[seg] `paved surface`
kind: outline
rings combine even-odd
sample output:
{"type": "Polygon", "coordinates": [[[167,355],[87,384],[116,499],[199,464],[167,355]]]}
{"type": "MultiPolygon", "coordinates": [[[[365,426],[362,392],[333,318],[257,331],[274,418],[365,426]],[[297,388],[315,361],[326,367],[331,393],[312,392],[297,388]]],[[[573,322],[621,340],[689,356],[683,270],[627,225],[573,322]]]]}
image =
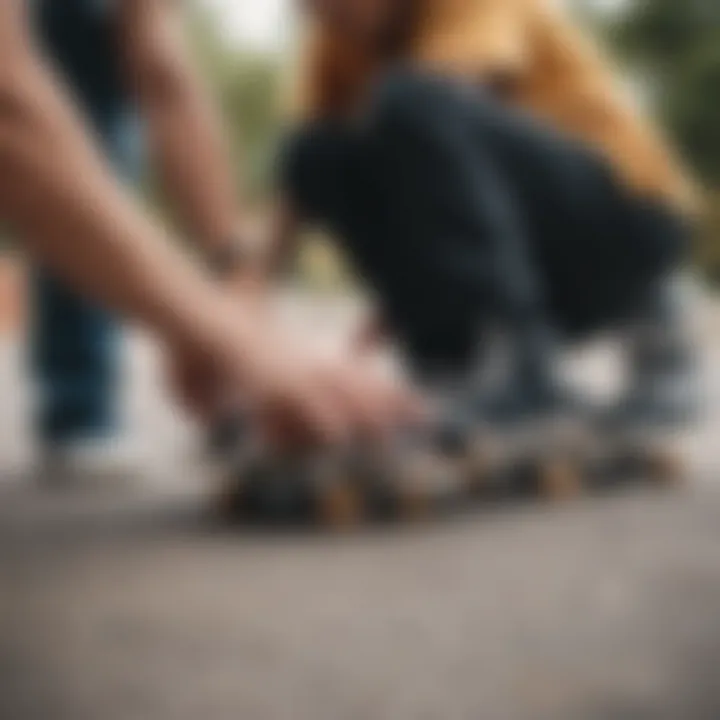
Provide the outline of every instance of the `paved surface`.
{"type": "MultiPolygon", "coordinates": [[[[271,536],[218,530],[205,514],[192,455],[193,435],[163,400],[147,345],[132,342],[127,412],[135,435],[144,442],[152,460],[150,477],[140,489],[60,495],[32,488],[23,475],[31,450],[21,419],[31,399],[18,373],[19,351],[10,343],[0,353],[0,382],[6,394],[0,412],[0,714],[1,720],[198,720],[485,720],[656,720],[713,720],[720,717],[720,495],[715,486],[720,457],[714,418],[697,438],[690,487],[679,494],[642,491],[555,508],[522,507],[488,510],[455,523],[331,539],[313,535],[271,536]]],[[[601,380],[612,375],[601,352],[588,358],[581,371],[601,380]]],[[[717,346],[707,342],[707,365],[719,368],[717,346]]],[[[712,394],[720,384],[717,373],[708,379],[712,394]]],[[[705,324],[707,338],[718,328],[705,324]]]]}

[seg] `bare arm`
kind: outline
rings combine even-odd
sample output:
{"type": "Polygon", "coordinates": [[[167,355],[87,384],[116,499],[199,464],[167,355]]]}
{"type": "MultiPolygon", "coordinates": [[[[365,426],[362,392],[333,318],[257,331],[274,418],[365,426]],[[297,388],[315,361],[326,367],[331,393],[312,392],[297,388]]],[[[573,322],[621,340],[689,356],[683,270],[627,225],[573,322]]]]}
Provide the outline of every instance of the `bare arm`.
{"type": "Polygon", "coordinates": [[[35,258],[96,301],[147,324],[179,353],[199,364],[203,389],[199,401],[207,400],[217,392],[242,388],[249,391],[261,410],[317,437],[337,436],[339,430],[361,422],[373,426],[398,413],[400,396],[352,366],[327,373],[289,348],[267,328],[260,328],[242,313],[173,246],[168,236],[148,219],[114,181],[79,119],[31,44],[23,0],[1,0],[0,5],[0,220],[13,228],[35,258]]]}
{"type": "Polygon", "coordinates": [[[106,305],[147,323],[169,339],[196,342],[209,333],[217,293],[188,260],[173,248],[166,234],[143,214],[115,183],[75,112],[32,46],[22,0],[4,0],[0,5],[0,218],[14,229],[36,257],[81,290],[106,305]]]}
{"type": "Polygon", "coordinates": [[[240,211],[228,146],[221,119],[215,103],[195,66],[186,35],[182,6],[177,0],[124,0],[120,7],[120,41],[129,80],[148,125],[151,155],[163,186],[180,220],[189,233],[211,251],[222,250],[238,230],[240,211]]]}

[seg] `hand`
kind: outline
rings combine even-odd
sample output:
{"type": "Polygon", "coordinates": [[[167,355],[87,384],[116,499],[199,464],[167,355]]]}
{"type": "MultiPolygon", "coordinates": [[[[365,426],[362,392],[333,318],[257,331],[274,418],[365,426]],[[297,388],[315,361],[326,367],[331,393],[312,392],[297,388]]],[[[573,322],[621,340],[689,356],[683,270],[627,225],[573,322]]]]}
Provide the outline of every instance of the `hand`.
{"type": "Polygon", "coordinates": [[[356,352],[365,355],[369,354],[377,350],[386,339],[387,335],[387,330],[383,321],[378,315],[373,315],[365,319],[357,330],[352,340],[352,346],[356,352]]]}
{"type": "Polygon", "coordinates": [[[241,402],[249,408],[261,426],[275,441],[285,444],[339,443],[360,436],[381,436],[396,426],[416,419],[422,411],[419,403],[412,393],[397,382],[384,378],[365,365],[348,358],[319,358],[281,335],[267,321],[246,323],[240,332],[239,318],[248,315],[238,309],[236,301],[230,313],[232,321],[226,324],[233,330],[215,337],[214,348],[174,348],[172,355],[172,375],[176,393],[188,408],[207,420],[212,420],[216,414],[241,402]]]}
{"type": "Polygon", "coordinates": [[[286,446],[302,446],[309,443],[332,444],[348,442],[357,439],[381,439],[397,427],[418,418],[419,405],[408,390],[374,372],[368,367],[350,360],[309,358],[301,359],[296,357],[292,368],[276,368],[259,406],[259,418],[272,439],[286,446]]]}

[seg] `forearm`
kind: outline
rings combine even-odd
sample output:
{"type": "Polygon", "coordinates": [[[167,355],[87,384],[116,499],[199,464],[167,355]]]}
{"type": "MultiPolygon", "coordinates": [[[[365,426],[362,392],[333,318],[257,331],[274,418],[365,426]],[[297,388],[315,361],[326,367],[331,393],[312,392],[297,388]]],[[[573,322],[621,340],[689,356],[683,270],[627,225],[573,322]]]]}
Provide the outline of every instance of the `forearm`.
{"type": "Polygon", "coordinates": [[[0,215],[35,257],[80,290],[106,306],[149,325],[170,341],[202,342],[214,315],[215,291],[191,263],[174,248],[165,233],[151,222],[118,187],[84,130],[81,122],[46,70],[29,52],[13,59],[13,71],[0,86],[0,215]]]}
{"type": "Polygon", "coordinates": [[[120,27],[120,38],[130,85],[136,96],[146,122],[151,160],[163,190],[184,229],[211,252],[229,241],[237,231],[240,210],[229,146],[218,107],[194,65],[193,58],[184,34],[182,11],[164,0],[153,2],[131,0],[123,5],[120,27]]]}
{"type": "Polygon", "coordinates": [[[178,95],[147,103],[146,107],[153,161],[162,185],[180,221],[190,234],[210,250],[227,241],[236,232],[240,214],[232,176],[228,160],[230,154],[224,142],[217,117],[197,87],[186,87],[178,95]]]}

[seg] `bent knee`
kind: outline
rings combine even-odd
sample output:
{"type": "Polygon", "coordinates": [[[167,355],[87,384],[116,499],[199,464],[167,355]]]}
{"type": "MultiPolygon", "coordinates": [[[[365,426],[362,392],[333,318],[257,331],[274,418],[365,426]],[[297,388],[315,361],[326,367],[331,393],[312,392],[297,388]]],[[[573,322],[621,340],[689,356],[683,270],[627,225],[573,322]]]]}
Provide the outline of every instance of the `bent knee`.
{"type": "Polygon", "coordinates": [[[351,129],[335,123],[315,122],[298,127],[290,132],[283,142],[278,160],[278,173],[282,189],[304,215],[319,218],[326,214],[328,205],[333,203],[335,197],[343,186],[351,168],[351,160],[355,153],[356,142],[351,129]]]}
{"type": "Polygon", "coordinates": [[[468,83],[417,68],[406,67],[389,72],[376,85],[371,94],[369,106],[369,126],[376,131],[401,133],[453,127],[460,123],[470,121],[482,128],[483,118],[490,117],[493,111],[493,101],[485,96],[480,89],[468,83]]]}

